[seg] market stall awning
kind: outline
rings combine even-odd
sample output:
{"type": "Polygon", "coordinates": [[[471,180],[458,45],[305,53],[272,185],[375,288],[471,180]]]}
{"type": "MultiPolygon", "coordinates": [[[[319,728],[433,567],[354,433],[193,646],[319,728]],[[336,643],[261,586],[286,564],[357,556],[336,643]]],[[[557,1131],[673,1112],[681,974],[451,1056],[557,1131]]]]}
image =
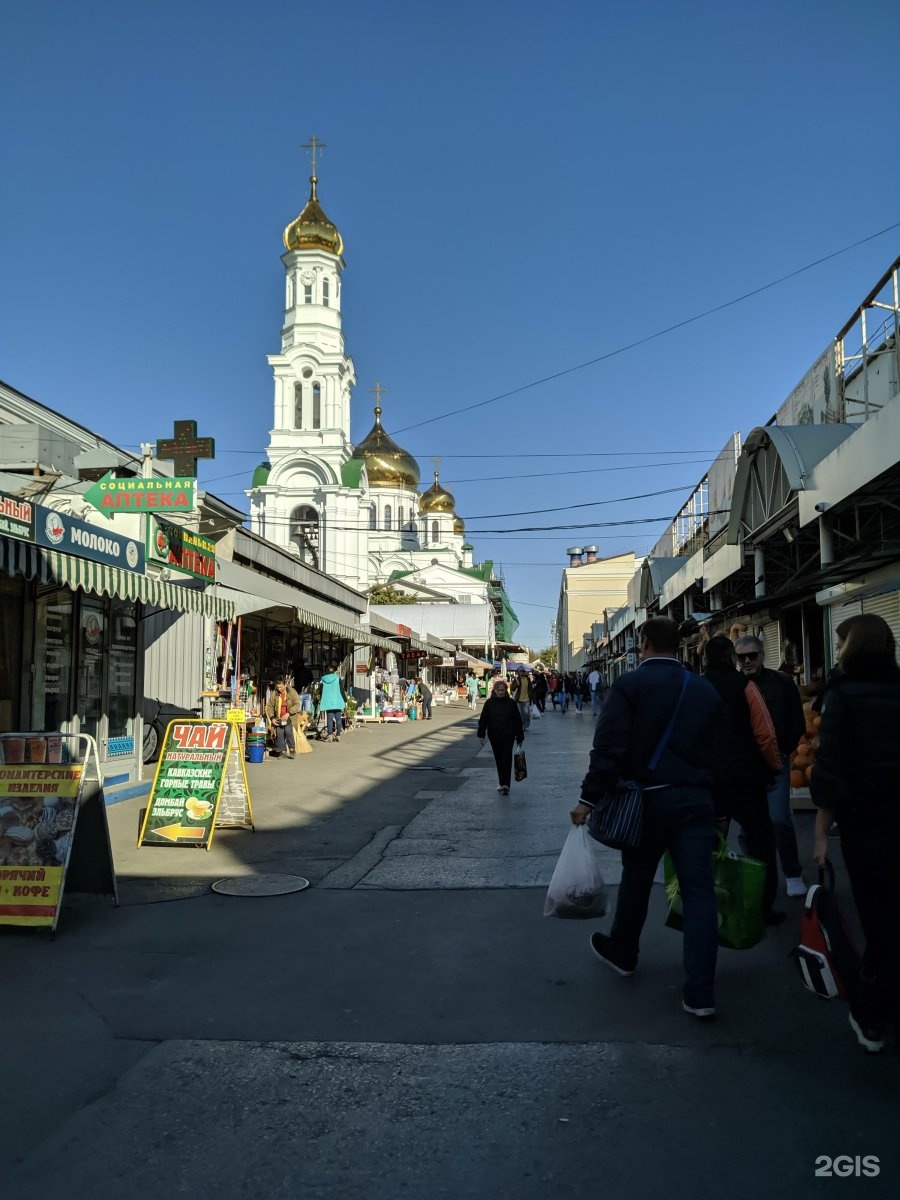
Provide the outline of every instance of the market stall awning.
{"type": "Polygon", "coordinates": [[[273,578],[257,573],[228,560],[220,560],[217,566],[219,581],[216,591],[232,600],[236,616],[277,608],[289,609],[299,623],[329,633],[358,645],[371,645],[391,650],[396,648],[393,643],[350,621],[355,614],[273,578]]]}
{"type": "Polygon", "coordinates": [[[0,568],[11,574],[20,573],[27,579],[37,579],[44,584],[53,582],[78,590],[151,604],[159,608],[193,612],[223,620],[230,619],[235,611],[229,599],[217,594],[215,589],[179,585],[153,576],[138,574],[67,554],[38,547],[25,542],[0,537],[0,568]]]}

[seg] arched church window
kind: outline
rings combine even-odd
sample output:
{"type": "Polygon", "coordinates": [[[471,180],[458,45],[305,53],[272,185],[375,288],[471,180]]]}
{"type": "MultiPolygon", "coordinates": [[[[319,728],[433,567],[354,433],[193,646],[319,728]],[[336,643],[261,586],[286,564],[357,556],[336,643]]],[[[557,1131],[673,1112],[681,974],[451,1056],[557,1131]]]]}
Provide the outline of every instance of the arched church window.
{"type": "Polygon", "coordinates": [[[368,528],[372,531],[376,530],[377,526],[377,518],[375,505],[372,505],[368,511],[368,528]]]}
{"type": "Polygon", "coordinates": [[[392,510],[391,505],[385,505],[383,512],[383,525],[385,530],[391,530],[392,526],[392,510]]]}
{"type": "Polygon", "coordinates": [[[319,383],[314,383],[312,389],[312,429],[321,429],[321,389],[319,383]]]}
{"type": "Polygon", "coordinates": [[[295,428],[299,429],[303,429],[303,388],[301,383],[296,383],[294,387],[294,410],[295,428]]]}
{"type": "Polygon", "coordinates": [[[318,511],[306,504],[293,510],[290,520],[290,541],[301,561],[317,569],[319,564],[320,528],[318,511]]]}
{"type": "Polygon", "coordinates": [[[438,520],[433,520],[431,528],[431,539],[433,543],[437,543],[440,539],[439,524],[438,520]]]}
{"type": "Polygon", "coordinates": [[[323,304],[325,307],[329,307],[330,289],[330,285],[329,280],[326,276],[323,280],[323,304]]]}

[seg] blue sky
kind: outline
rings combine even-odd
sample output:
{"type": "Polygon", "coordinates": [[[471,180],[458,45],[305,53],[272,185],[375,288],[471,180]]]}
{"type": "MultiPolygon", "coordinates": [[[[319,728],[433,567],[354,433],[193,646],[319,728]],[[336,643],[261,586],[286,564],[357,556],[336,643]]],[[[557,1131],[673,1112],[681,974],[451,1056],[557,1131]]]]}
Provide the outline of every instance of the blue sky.
{"type": "MultiPolygon", "coordinates": [[[[328,144],[320,166],[320,199],[345,238],[344,330],[359,380],[353,403],[353,437],[371,427],[371,385],[384,382],[384,425],[419,459],[426,484],[434,455],[464,517],[601,501],[670,488],[685,491],[578,511],[571,522],[672,516],[727,437],[765,422],[899,252],[899,228],[761,295],[639,348],[464,415],[409,428],[594,358],[759,286],[900,221],[895,95],[900,13],[896,0],[873,0],[864,8],[831,0],[694,3],[410,3],[158,2],[35,1],[6,7],[0,21],[5,63],[0,78],[4,156],[0,378],[126,446],[166,436],[175,418],[194,417],[219,448],[199,479],[238,507],[272,423],[272,385],[266,355],[278,351],[283,297],[282,230],[306,202],[309,164],[301,145],[314,132],[328,144]]],[[[567,545],[597,542],[603,554],[651,548],[665,526],[658,522],[631,528],[522,535],[472,534],[477,556],[501,562],[525,640],[546,646],[567,545]]],[[[542,520],[469,520],[470,529],[566,522],[558,512],[542,520]]]]}

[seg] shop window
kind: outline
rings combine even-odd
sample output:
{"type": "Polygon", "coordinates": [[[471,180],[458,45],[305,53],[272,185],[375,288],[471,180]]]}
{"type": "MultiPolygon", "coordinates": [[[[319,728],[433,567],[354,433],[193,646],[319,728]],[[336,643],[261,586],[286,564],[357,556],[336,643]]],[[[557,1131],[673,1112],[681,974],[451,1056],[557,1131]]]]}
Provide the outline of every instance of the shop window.
{"type": "Polygon", "coordinates": [[[104,602],[99,599],[85,597],[82,601],[78,625],[78,633],[76,645],[77,663],[76,688],[76,711],[80,732],[98,739],[103,712],[103,671],[106,648],[107,626],[104,602]]]}
{"type": "Polygon", "coordinates": [[[312,425],[313,429],[321,429],[321,389],[319,383],[314,383],[312,387],[313,398],[312,403],[312,425]]]}
{"type": "Polygon", "coordinates": [[[391,505],[385,505],[383,513],[383,529],[389,531],[392,529],[392,510],[391,505]]]}
{"type": "Polygon", "coordinates": [[[67,590],[55,590],[39,595],[36,606],[34,694],[32,723],[35,729],[51,731],[68,728],[72,714],[71,697],[73,646],[72,630],[74,605],[74,593],[67,590]]]}
{"type": "Polygon", "coordinates": [[[19,708],[21,685],[24,580],[21,576],[15,577],[0,575],[0,609],[4,615],[0,627],[0,731],[20,730],[26,722],[20,721],[19,708]]]}
{"type": "Polygon", "coordinates": [[[323,304],[325,307],[329,307],[330,289],[330,285],[327,277],[323,279],[323,304]]]}
{"type": "Polygon", "coordinates": [[[301,383],[296,383],[294,387],[294,420],[295,428],[299,429],[303,429],[303,387],[301,383]]]}
{"type": "Polygon", "coordinates": [[[433,543],[437,543],[440,537],[439,524],[438,520],[433,520],[431,528],[431,539],[433,543]]]}
{"type": "Polygon", "coordinates": [[[319,569],[319,550],[320,538],[319,513],[309,505],[294,509],[290,521],[290,530],[291,542],[302,562],[319,569]]]}
{"type": "Polygon", "coordinates": [[[126,600],[114,599],[110,603],[108,617],[107,657],[106,662],[108,676],[107,721],[107,749],[109,757],[133,751],[137,653],[137,624],[135,603],[126,600]]]}

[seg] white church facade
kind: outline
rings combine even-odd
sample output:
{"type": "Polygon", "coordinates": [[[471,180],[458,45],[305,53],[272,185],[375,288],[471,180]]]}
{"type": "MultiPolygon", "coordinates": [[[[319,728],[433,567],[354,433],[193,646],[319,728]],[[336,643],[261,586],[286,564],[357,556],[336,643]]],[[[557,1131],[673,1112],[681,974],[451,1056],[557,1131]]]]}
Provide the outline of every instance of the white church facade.
{"type": "Polygon", "coordinates": [[[284,231],[285,294],[280,352],[268,358],[274,377],[274,417],[265,461],[256,468],[248,494],[253,531],[293,553],[303,561],[363,592],[395,575],[438,563],[453,570],[472,566],[471,547],[465,543],[464,523],[456,514],[454,497],[440,485],[437,470],[431,488],[419,493],[420,472],[416,460],[393,441],[382,426],[381,385],[375,385],[374,425],[355,446],[351,438],[351,400],[356,378],[353,362],[345,348],[341,309],[344,262],[342,236],[320,207],[314,157],[309,200],[301,213],[284,231]]]}

